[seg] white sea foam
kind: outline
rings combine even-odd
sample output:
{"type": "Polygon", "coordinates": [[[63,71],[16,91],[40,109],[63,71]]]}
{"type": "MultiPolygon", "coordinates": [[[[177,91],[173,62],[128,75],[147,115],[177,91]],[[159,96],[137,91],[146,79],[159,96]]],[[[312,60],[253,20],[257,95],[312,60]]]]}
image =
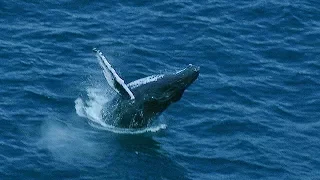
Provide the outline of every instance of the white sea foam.
{"type": "Polygon", "coordinates": [[[84,117],[89,119],[89,120],[99,124],[104,127],[106,124],[102,119],[102,114],[101,114],[103,107],[110,99],[103,91],[95,88],[89,88],[88,87],[87,92],[88,99],[86,100],[80,99],[82,98],[77,98],[75,101],[75,108],[77,113],[80,117],[84,117]]]}
{"type": "Polygon", "coordinates": [[[110,131],[114,133],[121,134],[141,134],[150,132],[153,133],[163,129],[166,129],[167,125],[165,124],[161,124],[156,126],[140,129],[136,129],[122,128],[118,128],[110,125],[100,126],[94,123],[88,123],[93,127],[102,130],[110,131]]]}
{"type": "Polygon", "coordinates": [[[141,129],[133,129],[119,128],[112,125],[107,124],[105,120],[102,117],[102,111],[107,102],[111,100],[113,95],[102,90],[97,88],[88,88],[87,91],[87,96],[89,96],[85,99],[80,97],[75,100],[75,105],[76,113],[81,117],[88,119],[88,122],[91,126],[100,130],[104,130],[109,131],[114,133],[125,134],[138,134],[150,132],[156,132],[162,129],[166,129],[166,124],[162,124],[141,129]]]}

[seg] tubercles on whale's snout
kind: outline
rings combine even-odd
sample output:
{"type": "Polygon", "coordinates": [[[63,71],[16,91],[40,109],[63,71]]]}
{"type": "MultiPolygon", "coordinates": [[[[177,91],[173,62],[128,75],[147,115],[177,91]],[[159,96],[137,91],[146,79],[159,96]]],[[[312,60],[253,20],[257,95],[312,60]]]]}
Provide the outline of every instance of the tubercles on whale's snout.
{"type": "Polygon", "coordinates": [[[198,66],[194,66],[196,65],[189,64],[187,68],[184,70],[185,74],[188,74],[186,75],[194,78],[194,81],[198,76],[200,71],[200,67],[198,66]]]}
{"type": "Polygon", "coordinates": [[[190,64],[189,63],[188,68],[194,71],[195,72],[199,72],[200,71],[200,67],[199,66],[195,66],[195,65],[190,64]]]}

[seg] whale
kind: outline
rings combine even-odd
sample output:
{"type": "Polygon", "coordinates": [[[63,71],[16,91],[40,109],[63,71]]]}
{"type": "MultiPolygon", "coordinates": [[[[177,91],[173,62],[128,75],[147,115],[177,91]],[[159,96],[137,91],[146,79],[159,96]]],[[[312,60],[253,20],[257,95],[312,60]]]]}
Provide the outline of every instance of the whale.
{"type": "Polygon", "coordinates": [[[97,58],[102,69],[103,74],[108,84],[116,93],[112,100],[107,104],[106,104],[101,113],[103,118],[107,123],[116,127],[134,129],[145,128],[151,126],[154,120],[173,103],[180,100],[185,90],[198,78],[201,67],[190,64],[186,67],[176,72],[148,76],[134,81],[127,84],[125,82],[118,74],[100,50],[94,48],[93,51],[97,58]]]}

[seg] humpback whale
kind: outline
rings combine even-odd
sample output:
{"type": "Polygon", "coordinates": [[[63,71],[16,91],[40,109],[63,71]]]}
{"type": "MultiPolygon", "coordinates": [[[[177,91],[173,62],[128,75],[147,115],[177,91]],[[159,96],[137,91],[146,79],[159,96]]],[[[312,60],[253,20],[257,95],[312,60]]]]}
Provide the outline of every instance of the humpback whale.
{"type": "Polygon", "coordinates": [[[163,112],[169,105],[180,100],[186,88],[190,86],[198,77],[200,68],[190,64],[185,68],[177,72],[157,75],[153,75],[140,79],[134,81],[127,84],[124,81],[117,73],[112,66],[107,60],[100,50],[94,48],[93,50],[103,71],[103,73],[108,83],[117,94],[109,103],[108,108],[102,110],[102,117],[112,125],[122,128],[143,128],[148,126],[152,123],[153,119],[163,112]]]}

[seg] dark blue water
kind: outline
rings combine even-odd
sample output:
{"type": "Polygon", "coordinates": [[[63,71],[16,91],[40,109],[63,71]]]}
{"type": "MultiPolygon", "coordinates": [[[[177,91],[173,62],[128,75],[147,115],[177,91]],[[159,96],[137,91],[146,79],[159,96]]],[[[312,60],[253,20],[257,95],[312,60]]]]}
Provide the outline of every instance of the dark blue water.
{"type": "Polygon", "coordinates": [[[0,179],[320,179],[320,4],[317,0],[267,1],[260,0],[252,1],[130,1],[126,2],[85,0],[41,1],[22,1],[0,0],[0,179]],[[187,89],[180,101],[170,106],[156,121],[154,127],[141,133],[127,134],[92,126],[92,117],[99,116],[99,108],[111,95],[98,63],[92,52],[93,47],[99,48],[107,57],[123,78],[128,82],[150,75],[178,70],[190,63],[201,66],[201,72],[197,81],[187,89]],[[90,117],[82,116],[80,109],[89,113],[90,117]]]}

